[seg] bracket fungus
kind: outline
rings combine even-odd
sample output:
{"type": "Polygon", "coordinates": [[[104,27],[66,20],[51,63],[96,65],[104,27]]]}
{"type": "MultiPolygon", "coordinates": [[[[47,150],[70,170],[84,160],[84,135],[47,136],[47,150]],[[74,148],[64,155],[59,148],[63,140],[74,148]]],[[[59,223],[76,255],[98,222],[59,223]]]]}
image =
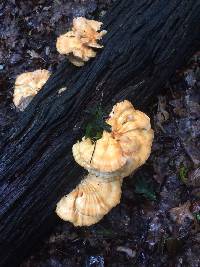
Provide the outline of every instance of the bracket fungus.
{"type": "Polygon", "coordinates": [[[77,142],[72,148],[74,157],[76,162],[81,166],[90,171],[93,169],[102,172],[113,172],[123,167],[126,163],[126,159],[123,155],[122,149],[118,141],[113,138],[111,133],[104,131],[102,137],[94,143],[88,138],[87,139],[83,138],[81,142],[77,142]]]}
{"type": "Polygon", "coordinates": [[[56,45],[57,51],[61,54],[68,55],[68,59],[69,59],[71,63],[77,66],[83,66],[85,61],[86,62],[91,58],[96,56],[96,51],[92,48],[100,48],[104,47],[96,42],[101,39],[106,33],[106,30],[100,31],[102,23],[94,20],[89,20],[83,17],[78,17],[73,20],[73,25],[72,30],[58,37],[56,45]]]}
{"type": "Polygon", "coordinates": [[[13,101],[16,107],[17,107],[22,111],[26,108],[33,98],[38,92],[46,82],[50,76],[50,72],[44,69],[40,69],[32,72],[26,72],[21,74],[17,76],[15,83],[13,98],[13,101]]]}
{"type": "Polygon", "coordinates": [[[82,141],[74,144],[72,150],[75,161],[90,172],[100,176],[109,177],[114,175],[122,177],[128,176],[136,169],[144,163],[150,155],[152,142],[154,134],[151,128],[150,120],[148,116],[139,110],[135,110],[131,103],[126,100],[119,103],[114,106],[107,121],[106,122],[111,126],[112,130],[110,133],[104,131],[102,137],[94,143],[88,138],[83,137],[82,141]]]}
{"type": "Polygon", "coordinates": [[[88,176],[70,193],[62,198],[57,205],[56,211],[59,217],[64,220],[72,222],[76,226],[88,226],[97,222],[115,206],[120,202],[121,192],[121,187],[123,178],[131,174],[146,161],[150,154],[154,133],[151,127],[150,120],[148,116],[139,110],[135,110],[133,106],[129,101],[125,100],[115,105],[112,110],[106,123],[112,127],[110,132],[104,130],[101,137],[95,142],[89,138],[83,137],[82,141],[78,142],[72,146],[72,150],[75,161],[89,172],[88,176]]]}
{"type": "Polygon", "coordinates": [[[103,218],[103,216],[109,212],[115,206],[120,203],[121,193],[121,184],[122,182],[120,178],[116,178],[111,180],[107,180],[97,177],[94,175],[89,174],[86,178],[82,180],[80,184],[71,192],[66,196],[61,199],[57,205],[56,212],[58,216],[64,220],[72,222],[76,226],[88,226],[96,223],[103,218]]]}

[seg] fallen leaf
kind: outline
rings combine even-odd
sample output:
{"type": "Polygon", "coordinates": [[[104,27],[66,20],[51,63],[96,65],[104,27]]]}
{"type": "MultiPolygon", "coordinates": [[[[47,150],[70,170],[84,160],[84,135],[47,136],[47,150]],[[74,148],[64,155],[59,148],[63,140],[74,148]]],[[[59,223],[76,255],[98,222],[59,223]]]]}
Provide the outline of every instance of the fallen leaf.
{"type": "Polygon", "coordinates": [[[40,58],[40,55],[36,52],[33,50],[27,50],[27,52],[31,57],[32,58],[40,58]]]}
{"type": "Polygon", "coordinates": [[[177,207],[170,209],[170,215],[175,222],[179,224],[183,224],[185,222],[186,218],[188,218],[192,220],[194,220],[194,217],[191,212],[190,209],[191,204],[190,201],[187,201],[187,202],[182,205],[181,205],[178,207],[177,207]]]}
{"type": "Polygon", "coordinates": [[[122,252],[126,253],[128,257],[133,258],[136,256],[136,251],[131,249],[127,247],[122,246],[118,246],[117,249],[118,252],[122,252]]]}

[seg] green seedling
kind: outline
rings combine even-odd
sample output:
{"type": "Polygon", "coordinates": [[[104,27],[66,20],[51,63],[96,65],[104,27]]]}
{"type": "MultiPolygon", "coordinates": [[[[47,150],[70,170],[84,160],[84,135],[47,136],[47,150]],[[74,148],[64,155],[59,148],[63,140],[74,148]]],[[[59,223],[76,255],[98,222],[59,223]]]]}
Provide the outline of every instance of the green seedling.
{"type": "Polygon", "coordinates": [[[181,165],[179,169],[179,177],[182,182],[182,183],[186,184],[187,182],[188,172],[187,168],[183,165],[181,165]]]}

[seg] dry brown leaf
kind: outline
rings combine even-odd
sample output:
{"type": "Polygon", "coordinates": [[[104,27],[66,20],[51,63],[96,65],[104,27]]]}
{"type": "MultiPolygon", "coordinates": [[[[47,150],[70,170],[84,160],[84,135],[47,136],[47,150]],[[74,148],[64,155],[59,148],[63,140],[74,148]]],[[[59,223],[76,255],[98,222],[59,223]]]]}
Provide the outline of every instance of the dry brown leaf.
{"type": "Polygon", "coordinates": [[[179,224],[183,224],[185,222],[186,218],[188,218],[192,220],[194,220],[194,218],[190,210],[191,203],[189,202],[191,201],[188,201],[178,207],[173,208],[170,210],[170,214],[173,220],[179,224]]]}

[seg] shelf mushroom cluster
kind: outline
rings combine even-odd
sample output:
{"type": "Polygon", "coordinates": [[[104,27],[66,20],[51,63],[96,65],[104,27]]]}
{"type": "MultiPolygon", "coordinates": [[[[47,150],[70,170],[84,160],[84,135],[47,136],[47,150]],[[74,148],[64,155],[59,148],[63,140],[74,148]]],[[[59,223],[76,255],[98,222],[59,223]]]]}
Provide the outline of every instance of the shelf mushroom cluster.
{"type": "MultiPolygon", "coordinates": [[[[78,17],[73,19],[73,26],[72,30],[58,37],[56,44],[57,50],[60,54],[64,54],[68,56],[69,61],[74,65],[79,67],[84,65],[85,62],[89,61],[90,58],[93,58],[97,55],[95,49],[104,47],[96,42],[106,34],[106,30],[100,31],[103,22],[93,20],[89,20],[83,17],[78,17]]],[[[39,91],[47,81],[50,75],[49,71],[44,69],[40,69],[32,72],[26,72],[21,74],[17,76],[14,89],[13,101],[16,107],[21,111],[22,111],[26,108],[33,98],[39,91]]]]}
{"type": "Polygon", "coordinates": [[[46,82],[50,76],[50,72],[44,69],[40,69],[32,72],[26,72],[21,74],[17,76],[15,83],[15,87],[13,97],[13,101],[16,107],[17,107],[22,111],[26,108],[33,98],[38,92],[46,82]]]}
{"type": "Polygon", "coordinates": [[[72,30],[58,37],[56,45],[57,51],[61,54],[68,55],[68,58],[71,63],[77,66],[83,66],[85,61],[86,62],[91,58],[96,57],[96,52],[93,48],[100,48],[104,47],[96,42],[101,39],[107,32],[105,30],[101,31],[100,30],[102,23],[94,20],[89,20],[83,17],[79,17],[74,19],[73,20],[73,25],[72,30]]]}
{"type": "Polygon", "coordinates": [[[150,120],[148,116],[139,110],[135,110],[133,106],[128,100],[119,103],[114,106],[107,121],[106,121],[112,128],[111,132],[104,131],[102,137],[95,143],[88,138],[83,137],[82,141],[78,142],[72,146],[72,150],[75,161],[81,166],[90,172],[77,187],[70,193],[62,198],[57,205],[56,212],[61,219],[72,222],[76,226],[89,226],[99,221],[114,207],[120,202],[121,194],[121,189],[123,178],[131,174],[146,161],[150,154],[154,134],[151,128],[150,120]]]}
{"type": "MultiPolygon", "coordinates": [[[[88,174],[74,190],[58,202],[56,212],[63,220],[72,222],[76,226],[88,226],[96,223],[102,219],[113,207],[120,203],[121,193],[121,189],[123,178],[131,174],[146,161],[150,154],[154,134],[151,126],[149,117],[141,111],[135,109],[129,101],[126,100],[115,105],[112,110],[106,122],[111,128],[111,132],[103,130],[102,137],[95,142],[89,138],[83,137],[81,141],[73,145],[72,150],[74,158],[77,163],[88,171],[88,174]]],[[[58,37],[56,45],[58,52],[67,55],[71,63],[77,66],[82,66],[91,58],[96,56],[95,48],[103,48],[98,42],[106,33],[106,31],[99,31],[103,23],[79,17],[74,19],[72,30],[58,37]]],[[[22,111],[23,111],[49,78],[50,74],[49,70],[35,70],[37,71],[23,73],[16,78],[13,100],[14,104],[22,111]]]]}

